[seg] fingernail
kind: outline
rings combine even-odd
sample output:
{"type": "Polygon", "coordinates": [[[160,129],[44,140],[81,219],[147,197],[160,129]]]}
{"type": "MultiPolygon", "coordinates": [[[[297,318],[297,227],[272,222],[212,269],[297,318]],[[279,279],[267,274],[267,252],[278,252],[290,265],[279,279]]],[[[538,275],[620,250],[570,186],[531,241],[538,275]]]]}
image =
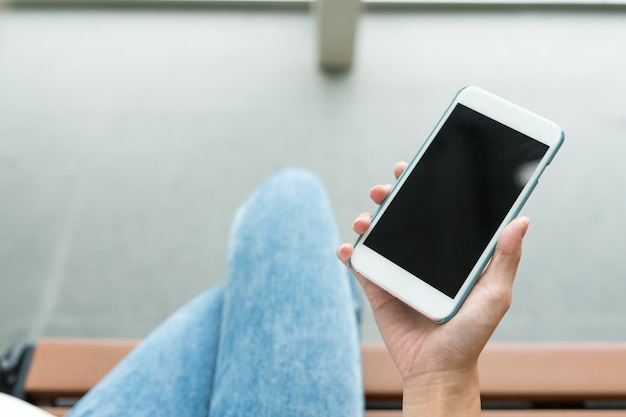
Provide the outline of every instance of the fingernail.
{"type": "Polygon", "coordinates": [[[362,220],[366,219],[366,215],[362,215],[364,214],[360,215],[355,219],[355,220],[352,225],[353,226],[355,226],[357,222],[361,221],[362,220]]]}
{"type": "Polygon", "coordinates": [[[524,222],[524,229],[522,237],[524,237],[527,232],[529,226],[530,220],[530,218],[526,217],[522,217],[522,218],[524,222]]]}

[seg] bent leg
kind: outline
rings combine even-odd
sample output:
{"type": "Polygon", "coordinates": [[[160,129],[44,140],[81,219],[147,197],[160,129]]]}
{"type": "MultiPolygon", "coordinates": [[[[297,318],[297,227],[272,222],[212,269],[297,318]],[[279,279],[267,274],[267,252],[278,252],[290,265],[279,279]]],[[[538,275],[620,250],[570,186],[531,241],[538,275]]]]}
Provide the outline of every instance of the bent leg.
{"type": "Polygon", "coordinates": [[[213,396],[211,400],[210,416],[357,416],[363,413],[362,379],[354,300],[348,274],[335,255],[339,240],[330,205],[320,182],[313,175],[301,170],[290,169],[279,172],[260,186],[240,212],[231,236],[228,280],[226,286],[213,396]]]}
{"type": "Polygon", "coordinates": [[[198,296],[180,309],[158,327],[71,410],[69,417],[90,416],[168,417],[187,416],[207,416],[211,394],[223,300],[223,287],[217,287],[198,296]]]}

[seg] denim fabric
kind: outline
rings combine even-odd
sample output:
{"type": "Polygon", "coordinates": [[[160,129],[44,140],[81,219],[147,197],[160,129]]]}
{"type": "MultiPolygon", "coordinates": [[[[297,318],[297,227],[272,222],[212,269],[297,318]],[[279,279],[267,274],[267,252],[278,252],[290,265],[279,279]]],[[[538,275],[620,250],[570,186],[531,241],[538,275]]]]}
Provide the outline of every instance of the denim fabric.
{"type": "Polygon", "coordinates": [[[227,280],[223,284],[195,298],[158,327],[123,361],[73,408],[69,417],[92,416],[159,416],[182,417],[209,416],[357,416],[363,414],[363,396],[358,334],[358,295],[346,270],[335,257],[335,249],[340,241],[328,199],[318,179],[306,171],[288,168],[272,176],[257,189],[237,214],[230,238],[227,280]]]}

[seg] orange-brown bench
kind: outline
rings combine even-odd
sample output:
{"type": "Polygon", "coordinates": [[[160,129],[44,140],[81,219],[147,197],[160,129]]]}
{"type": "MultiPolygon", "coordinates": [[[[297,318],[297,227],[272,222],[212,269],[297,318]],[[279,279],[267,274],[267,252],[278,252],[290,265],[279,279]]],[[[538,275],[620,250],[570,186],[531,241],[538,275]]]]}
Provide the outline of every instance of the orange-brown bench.
{"type": "MultiPolygon", "coordinates": [[[[487,417],[626,417],[626,343],[596,344],[554,344],[534,343],[502,344],[492,343],[487,346],[480,359],[479,366],[483,404],[483,415],[487,417]]],[[[33,348],[23,376],[23,393],[29,401],[58,416],[63,416],[72,402],[87,391],[137,344],[138,340],[81,339],[42,339],[33,348]]],[[[396,417],[401,415],[402,386],[397,371],[382,344],[362,344],[364,380],[368,417],[396,417]]]]}

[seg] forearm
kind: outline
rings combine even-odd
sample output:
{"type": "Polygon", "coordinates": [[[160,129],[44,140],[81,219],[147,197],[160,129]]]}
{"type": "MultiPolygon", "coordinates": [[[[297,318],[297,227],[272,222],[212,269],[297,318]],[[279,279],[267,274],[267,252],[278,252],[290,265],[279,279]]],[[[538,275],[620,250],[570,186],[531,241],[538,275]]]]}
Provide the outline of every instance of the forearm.
{"type": "Polygon", "coordinates": [[[405,382],[403,400],[403,417],[416,417],[420,416],[439,417],[479,417],[481,412],[479,383],[477,369],[474,367],[470,369],[445,373],[437,373],[424,375],[405,382]]]}

